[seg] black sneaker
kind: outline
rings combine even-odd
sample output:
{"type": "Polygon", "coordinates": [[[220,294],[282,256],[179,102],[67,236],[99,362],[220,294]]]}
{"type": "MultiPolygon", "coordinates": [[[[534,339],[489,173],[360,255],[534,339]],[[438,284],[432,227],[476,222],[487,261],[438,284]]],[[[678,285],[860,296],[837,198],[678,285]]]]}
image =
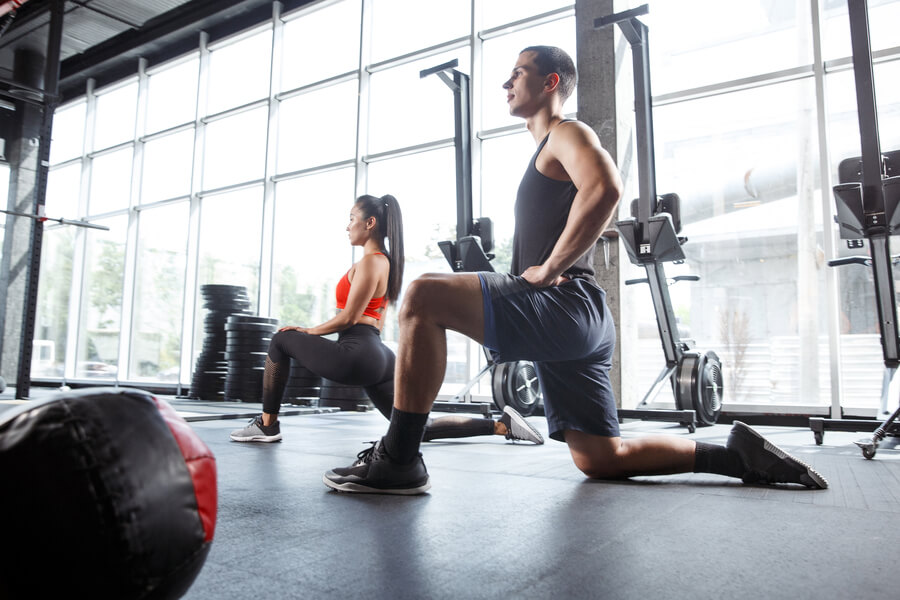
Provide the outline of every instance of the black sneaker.
{"type": "Polygon", "coordinates": [[[735,421],[726,444],[727,448],[738,453],[746,471],[742,479],[746,483],[798,483],[811,488],[825,489],[828,485],[826,480],[812,468],[779,448],[742,422],[735,421]]]}
{"type": "Polygon", "coordinates": [[[331,469],[323,477],[323,482],[330,488],[344,492],[408,495],[422,494],[430,488],[429,477],[420,453],[410,465],[401,465],[396,463],[388,456],[383,447],[383,441],[372,442],[371,447],[359,453],[355,462],[348,467],[331,469]]]}

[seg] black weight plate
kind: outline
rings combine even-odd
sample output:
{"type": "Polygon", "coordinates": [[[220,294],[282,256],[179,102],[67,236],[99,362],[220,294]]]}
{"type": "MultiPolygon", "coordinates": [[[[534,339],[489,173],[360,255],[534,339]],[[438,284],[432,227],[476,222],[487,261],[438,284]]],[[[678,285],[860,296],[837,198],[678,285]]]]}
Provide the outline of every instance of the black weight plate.
{"type": "Polygon", "coordinates": [[[227,320],[228,323],[248,323],[271,324],[278,324],[278,319],[270,317],[266,317],[251,315],[230,315],[227,320]]]}

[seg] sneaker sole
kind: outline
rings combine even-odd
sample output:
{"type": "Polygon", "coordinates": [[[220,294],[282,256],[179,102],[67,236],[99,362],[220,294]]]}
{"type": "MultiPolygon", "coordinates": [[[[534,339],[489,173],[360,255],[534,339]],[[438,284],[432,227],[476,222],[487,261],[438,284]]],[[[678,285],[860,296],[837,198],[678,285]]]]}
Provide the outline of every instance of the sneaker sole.
{"type": "Polygon", "coordinates": [[[731,433],[741,436],[751,436],[754,440],[761,441],[762,445],[765,450],[774,454],[780,459],[788,459],[800,465],[806,469],[806,475],[800,477],[802,484],[811,488],[826,489],[828,486],[827,480],[810,466],[792,455],[786,452],[765,438],[745,424],[739,421],[734,421],[735,430],[731,433]]]}
{"type": "Polygon", "coordinates": [[[535,439],[520,438],[510,437],[513,441],[517,440],[528,441],[532,442],[538,445],[543,444],[544,440],[541,434],[532,426],[519,414],[514,412],[507,412],[505,407],[504,410],[504,414],[509,416],[511,421],[514,421],[521,427],[532,433],[535,439]]]}
{"type": "Polygon", "coordinates": [[[380,488],[375,488],[351,482],[343,483],[338,483],[330,480],[326,475],[323,475],[323,483],[330,488],[339,492],[354,493],[380,494],[401,495],[419,495],[424,493],[431,487],[429,481],[420,486],[412,488],[396,488],[392,489],[380,488]]]}
{"type": "Polygon", "coordinates": [[[264,437],[258,436],[239,436],[231,435],[230,437],[233,441],[242,442],[258,442],[269,443],[283,440],[281,434],[279,434],[275,436],[268,436],[264,437]]]}

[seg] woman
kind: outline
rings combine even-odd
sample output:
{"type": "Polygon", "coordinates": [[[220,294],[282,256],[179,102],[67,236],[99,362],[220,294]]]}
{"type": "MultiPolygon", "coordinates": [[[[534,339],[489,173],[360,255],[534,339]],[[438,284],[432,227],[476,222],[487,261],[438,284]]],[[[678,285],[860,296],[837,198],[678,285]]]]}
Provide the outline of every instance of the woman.
{"type": "MultiPolygon", "coordinates": [[[[292,326],[282,327],[271,340],[266,361],[263,383],[263,412],[242,429],[233,431],[230,438],[240,442],[274,442],[282,439],[278,417],[281,400],[290,371],[291,358],[317,375],[342,384],[362,386],[375,406],[389,420],[393,403],[395,354],[379,339],[384,316],[388,303],[396,303],[400,292],[404,267],[402,217],[398,201],[391,194],[380,197],[365,195],[358,198],[351,211],[347,231],[351,245],[361,247],[364,255],[340,280],[336,288],[337,314],[327,321],[311,328],[292,326]],[[320,336],[338,332],[337,342],[320,336]]],[[[423,440],[480,435],[503,435],[508,438],[543,443],[541,435],[514,410],[507,406],[499,421],[461,416],[448,416],[430,420],[423,440]]]]}

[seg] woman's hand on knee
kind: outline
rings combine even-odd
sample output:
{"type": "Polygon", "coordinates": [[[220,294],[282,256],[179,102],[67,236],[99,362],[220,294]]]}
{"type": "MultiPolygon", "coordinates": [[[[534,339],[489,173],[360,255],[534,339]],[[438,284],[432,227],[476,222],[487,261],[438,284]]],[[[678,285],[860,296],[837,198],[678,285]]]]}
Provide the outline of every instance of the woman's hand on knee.
{"type": "Polygon", "coordinates": [[[297,331],[303,333],[308,333],[308,328],[301,327],[297,326],[284,326],[278,330],[279,332],[288,331],[297,331]]]}

